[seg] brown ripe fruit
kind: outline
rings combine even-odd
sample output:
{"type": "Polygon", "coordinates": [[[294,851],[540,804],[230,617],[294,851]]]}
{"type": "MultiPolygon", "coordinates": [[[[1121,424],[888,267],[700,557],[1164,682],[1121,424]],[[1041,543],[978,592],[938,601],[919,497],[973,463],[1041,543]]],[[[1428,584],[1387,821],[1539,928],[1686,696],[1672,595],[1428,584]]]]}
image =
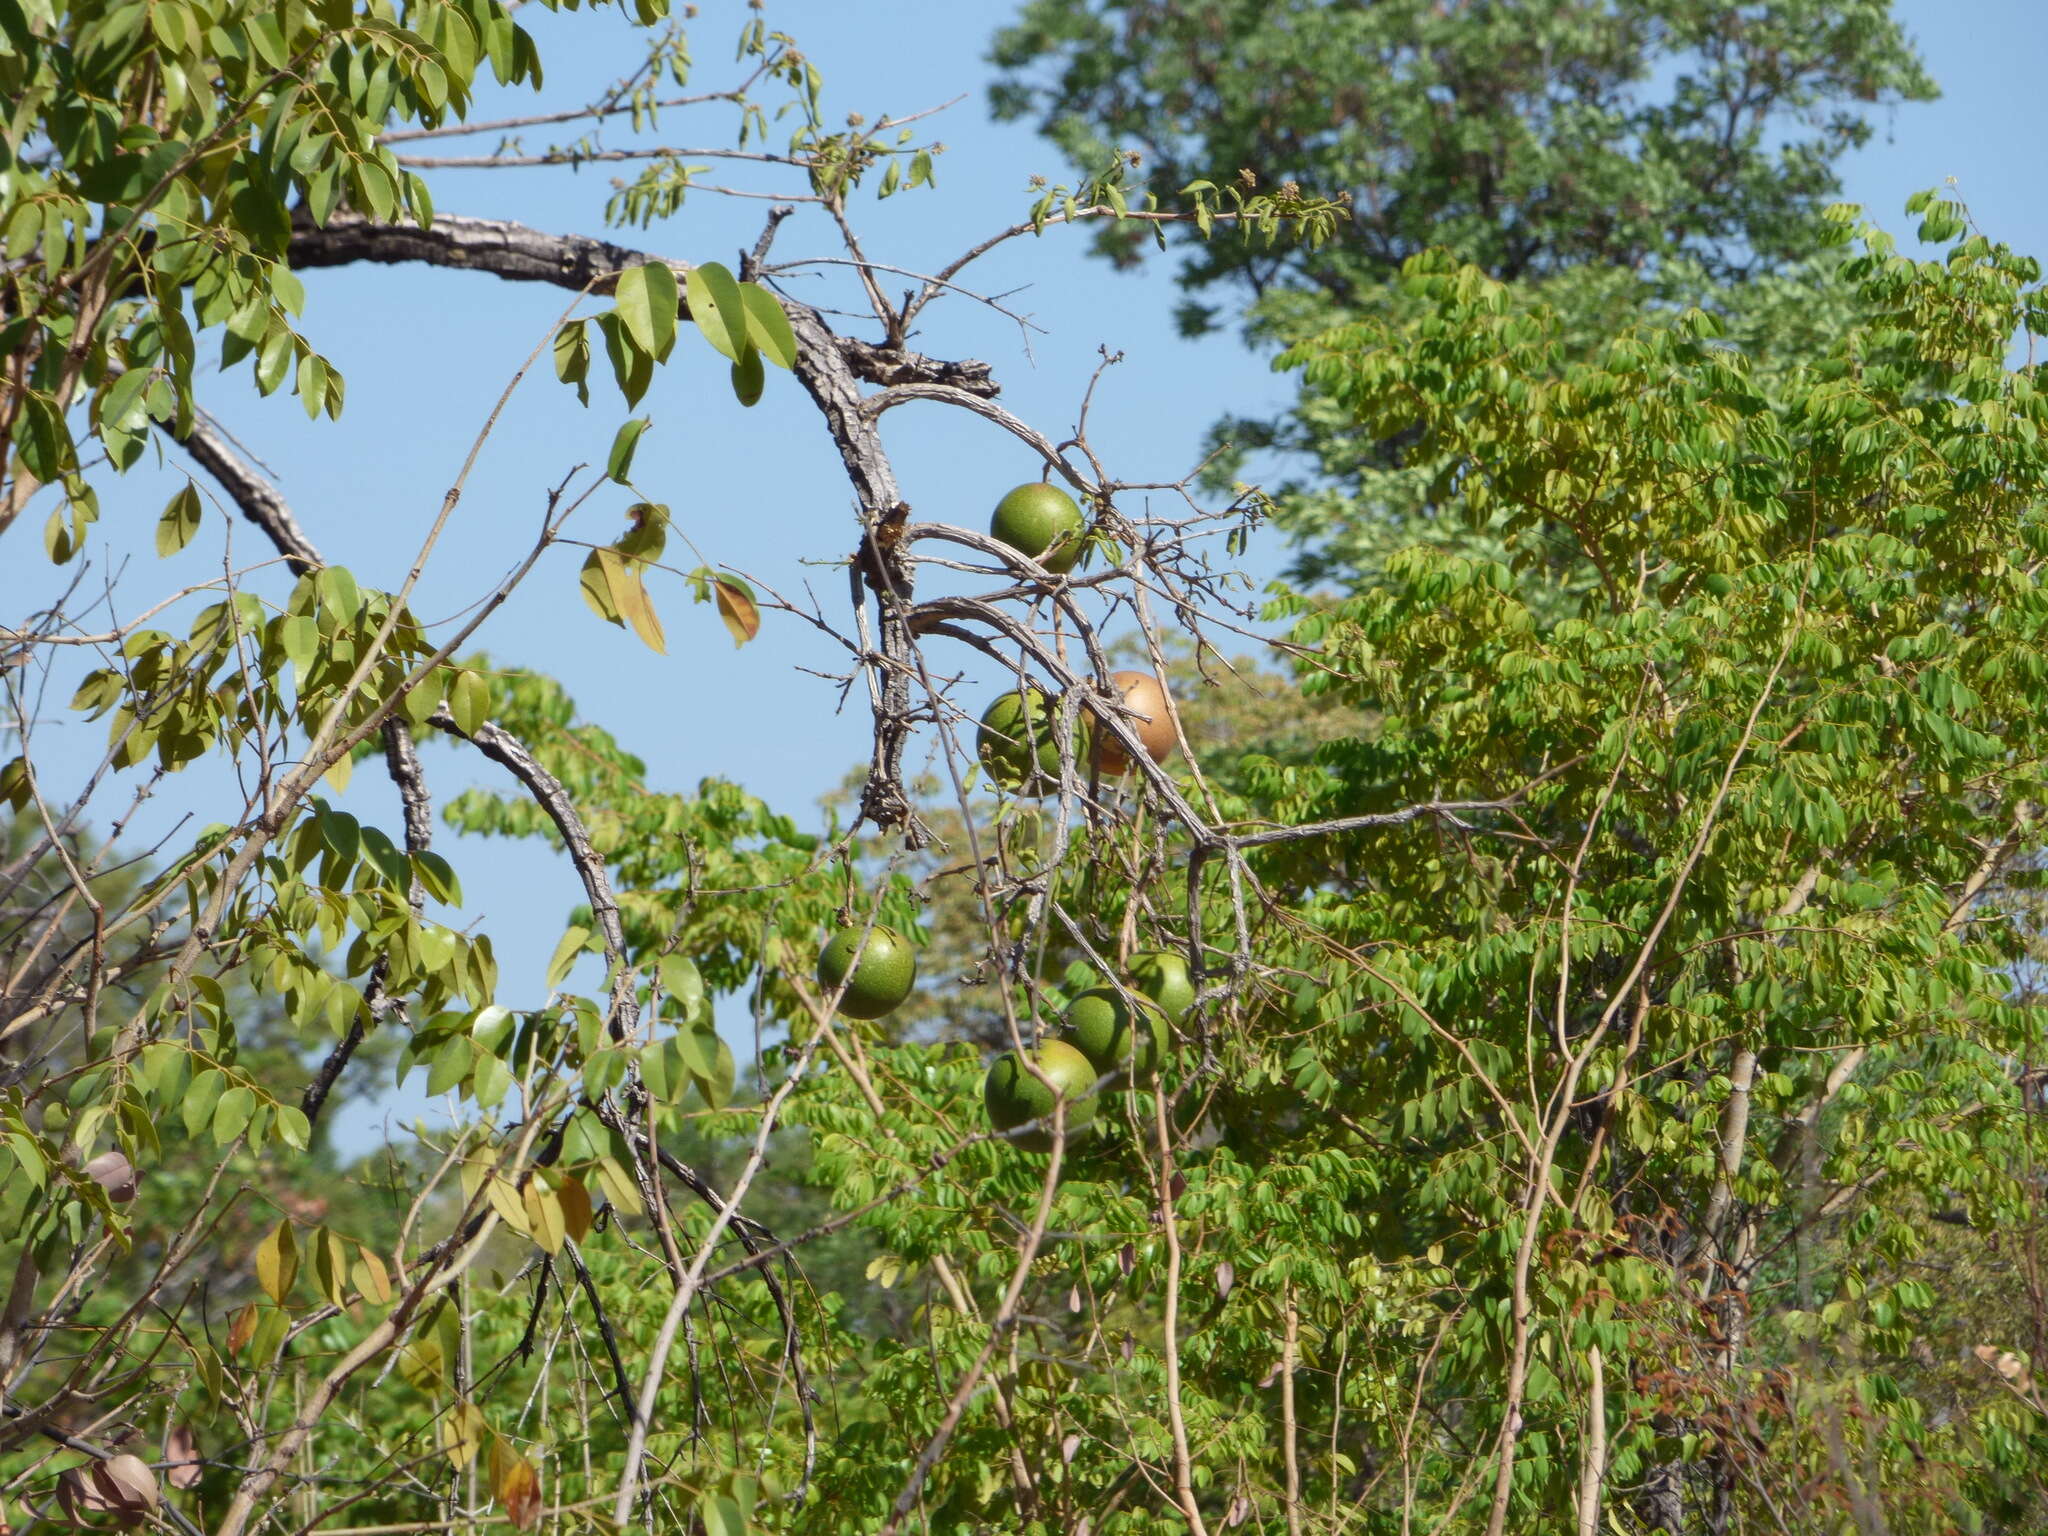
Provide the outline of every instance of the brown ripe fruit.
{"type": "MultiPolygon", "coordinates": [[[[1110,676],[1125,705],[1138,718],[1126,720],[1154,762],[1163,762],[1173,752],[1178,740],[1169,710],[1166,691],[1154,674],[1137,671],[1117,671],[1110,676]]],[[[1102,775],[1112,777],[1123,774],[1131,764],[1122,743],[1101,722],[1094,722],[1093,762],[1102,775]]]]}

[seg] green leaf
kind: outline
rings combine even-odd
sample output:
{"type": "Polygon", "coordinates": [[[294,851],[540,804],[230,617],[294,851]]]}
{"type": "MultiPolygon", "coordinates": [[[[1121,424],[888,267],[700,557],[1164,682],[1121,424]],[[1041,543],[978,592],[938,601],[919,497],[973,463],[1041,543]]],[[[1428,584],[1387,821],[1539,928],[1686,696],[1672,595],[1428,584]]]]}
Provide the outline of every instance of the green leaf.
{"type": "Polygon", "coordinates": [[[277,1129],[279,1139],[286,1145],[300,1151],[306,1150],[310,1142],[311,1126],[307,1116],[296,1106],[280,1103],[277,1107],[277,1129]]]}
{"type": "Polygon", "coordinates": [[[697,1510],[706,1536],[746,1536],[748,1520],[737,1504],[726,1495],[707,1491],[699,1496],[697,1510]]]}
{"type": "Polygon", "coordinates": [[[553,344],[554,364],[558,379],[576,387],[580,403],[587,406],[589,402],[588,379],[590,352],[587,321],[579,319],[564,324],[557,332],[553,344]]]}
{"type": "Polygon", "coordinates": [[[764,372],[759,348],[749,343],[731,369],[732,386],[736,397],[743,406],[750,407],[758,403],[764,389],[764,372]]]}
{"type": "Polygon", "coordinates": [[[256,1095],[249,1086],[235,1086],[224,1093],[215,1109],[212,1126],[212,1136],[217,1145],[226,1146],[242,1134],[247,1127],[257,1105],[256,1095]]]}
{"type": "Polygon", "coordinates": [[[749,330],[746,306],[739,287],[729,270],[719,263],[712,262],[693,267],[686,276],[686,287],[691,316],[709,344],[722,355],[735,362],[739,361],[749,330]]]}
{"type": "Polygon", "coordinates": [[[676,1070],[676,1054],[672,1042],[664,1040],[651,1043],[640,1052],[640,1074],[649,1092],[658,1104],[671,1104],[681,1097],[688,1084],[687,1076],[676,1070]]]}
{"type": "Polygon", "coordinates": [[[578,926],[571,926],[560,941],[550,960],[544,983],[550,990],[558,987],[566,978],[578,957],[583,951],[591,935],[589,930],[578,926]]]}
{"type": "Polygon", "coordinates": [[[181,1101],[180,1112],[188,1135],[197,1136],[202,1128],[209,1124],[228,1081],[225,1075],[216,1069],[209,1067],[196,1076],[181,1101]]]}
{"type": "Polygon", "coordinates": [[[472,737],[487,721],[491,690],[483,677],[473,670],[465,668],[458,671],[449,686],[447,696],[448,709],[458,729],[472,737]]]}
{"type": "Polygon", "coordinates": [[[756,283],[739,284],[748,319],[748,335],[766,359],[785,369],[793,368],[797,353],[796,342],[786,313],[773,294],[756,283]]]}
{"type": "Polygon", "coordinates": [[[324,358],[309,350],[300,360],[296,382],[296,388],[309,420],[317,419],[326,405],[328,366],[324,358]]]}
{"type": "Polygon", "coordinates": [[[139,407],[142,395],[150,380],[150,370],[143,368],[130,368],[118,376],[102,396],[96,416],[101,427],[125,425],[139,407]]]}
{"type": "Polygon", "coordinates": [[[412,855],[413,871],[430,896],[445,905],[458,906],[462,903],[461,888],[451,866],[445,858],[428,850],[422,850],[412,855]]]}
{"type": "Polygon", "coordinates": [[[363,855],[393,886],[405,891],[410,885],[410,869],[407,856],[397,848],[390,838],[378,828],[366,825],[359,828],[363,855]]]}
{"type": "Polygon", "coordinates": [[[615,306],[638,347],[657,361],[665,361],[674,345],[680,297],[674,271],[662,262],[649,262],[621,274],[615,292],[615,306]]]}
{"type": "Polygon", "coordinates": [[[352,623],[362,608],[362,598],[358,587],[352,575],[346,568],[338,566],[324,566],[315,575],[315,586],[323,607],[344,623],[352,623]]]}
{"type": "Polygon", "coordinates": [[[155,544],[158,557],[166,557],[184,548],[197,533],[201,521],[202,505],[195,486],[188,481],[171,499],[160,518],[156,529],[155,544]]]}
{"type": "Polygon", "coordinates": [[[658,963],[658,971],[664,992],[674,1006],[678,1017],[685,1021],[692,1020],[705,1004],[706,992],[701,973],[695,961],[686,956],[671,954],[661,957],[658,963]]]}
{"type": "Polygon", "coordinates": [[[709,1023],[698,1023],[678,1035],[679,1044],[686,1038],[700,1058],[708,1063],[708,1070],[692,1071],[693,1079],[706,1104],[713,1109],[723,1108],[729,1100],[737,1077],[736,1061],[730,1049],[709,1023]]]}
{"type": "Polygon", "coordinates": [[[470,1072],[476,1054],[468,1037],[458,1035],[447,1040],[436,1052],[431,1062],[426,1090],[430,1096],[438,1096],[453,1090],[470,1072]]]}
{"type": "Polygon", "coordinates": [[[622,485],[629,484],[631,466],[639,438],[651,424],[651,418],[640,417],[629,420],[618,429],[609,454],[607,472],[610,479],[622,485]]]}
{"type": "Polygon", "coordinates": [[[615,380],[629,407],[636,405],[644,395],[651,382],[654,363],[652,357],[637,345],[615,310],[596,317],[596,321],[605,338],[607,357],[612,367],[615,380]]]}
{"type": "Polygon", "coordinates": [[[512,1084],[513,1079],[507,1066],[497,1056],[485,1053],[477,1055],[471,1090],[477,1105],[487,1109],[492,1108],[502,1101],[512,1084]]]}
{"type": "Polygon", "coordinates": [[[254,375],[259,394],[268,396],[282,385],[294,354],[294,336],[289,327],[275,322],[263,338],[254,368],[254,375]]]}

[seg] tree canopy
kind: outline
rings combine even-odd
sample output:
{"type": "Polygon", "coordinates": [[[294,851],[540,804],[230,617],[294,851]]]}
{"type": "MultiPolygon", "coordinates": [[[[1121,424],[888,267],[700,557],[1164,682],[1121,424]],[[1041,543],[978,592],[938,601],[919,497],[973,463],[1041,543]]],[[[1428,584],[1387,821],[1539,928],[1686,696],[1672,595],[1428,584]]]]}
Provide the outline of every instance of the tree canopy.
{"type": "MultiPolygon", "coordinates": [[[[1764,271],[1810,254],[1814,219],[1837,188],[1833,163],[1869,137],[1868,107],[1931,97],[1934,87],[1890,12],[1889,0],[1670,3],[1666,0],[1575,0],[1547,6],[1410,0],[1031,0],[994,41],[991,58],[1005,72],[992,97],[999,114],[1034,118],[1077,164],[1094,167],[1119,151],[1138,151],[1147,183],[1163,196],[1196,179],[1241,176],[1349,199],[1344,238],[1319,248],[1254,251],[1205,243],[1187,249],[1182,281],[1197,290],[1222,282],[1307,287],[1352,303],[1426,249],[1447,248],[1507,282],[1593,265],[1643,270],[1682,260],[1720,277],[1764,271]]],[[[1144,253],[1129,231],[1103,230],[1097,239],[1126,259],[1144,253]]]]}

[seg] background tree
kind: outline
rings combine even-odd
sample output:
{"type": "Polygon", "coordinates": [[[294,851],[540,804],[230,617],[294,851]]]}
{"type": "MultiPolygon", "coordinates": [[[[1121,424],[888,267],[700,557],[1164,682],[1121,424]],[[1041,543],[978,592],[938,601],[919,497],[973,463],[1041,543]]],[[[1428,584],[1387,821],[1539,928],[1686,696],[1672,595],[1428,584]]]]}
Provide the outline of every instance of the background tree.
{"type": "MultiPolygon", "coordinates": [[[[1448,249],[1501,281],[1538,290],[1580,341],[1592,346],[1646,304],[1700,304],[1728,312],[1753,351],[1800,354],[1807,339],[1847,321],[1831,285],[1803,280],[1817,254],[1816,219],[1838,189],[1836,162],[1871,136],[1870,109],[1933,97],[1935,88],[1892,15],[1889,1],[1668,4],[1663,0],[1451,7],[1424,0],[1034,0],[996,36],[990,57],[1005,73],[991,95],[998,115],[1034,119],[1074,165],[1098,167],[1119,151],[1136,152],[1145,184],[1162,197],[1201,177],[1347,197],[1346,236],[1323,247],[1251,251],[1180,242],[1181,323],[1198,330],[1241,316],[1251,335],[1271,345],[1401,304],[1401,266],[1428,248],[1448,249]],[[1797,294],[1764,309],[1759,280],[1789,281],[1797,294]]],[[[1445,529],[1430,477],[1406,445],[1361,441],[1345,414],[1306,384],[1296,410],[1280,422],[1232,414],[1217,432],[1236,452],[1281,448],[1301,473],[1276,499],[1279,523],[1301,547],[1297,572],[1308,580],[1371,581],[1389,554],[1417,538],[1471,540],[1474,534],[1445,529]]],[[[1096,247],[1120,267],[1148,257],[1130,230],[1101,229],[1096,247]]]]}

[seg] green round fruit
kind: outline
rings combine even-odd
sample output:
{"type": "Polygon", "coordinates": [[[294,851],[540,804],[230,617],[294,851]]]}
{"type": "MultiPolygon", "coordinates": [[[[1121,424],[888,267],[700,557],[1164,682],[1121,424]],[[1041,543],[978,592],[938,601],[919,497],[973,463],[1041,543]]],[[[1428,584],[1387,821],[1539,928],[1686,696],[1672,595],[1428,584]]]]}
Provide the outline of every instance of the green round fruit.
{"type": "Polygon", "coordinates": [[[816,979],[828,993],[846,984],[837,1012],[858,1020],[875,1020],[896,1009],[908,996],[916,980],[915,950],[891,928],[878,924],[866,932],[866,945],[862,947],[863,926],[844,927],[834,934],[820,953],[816,979]],[[857,948],[860,952],[858,966],[853,963],[857,948]]]}
{"type": "Polygon", "coordinates": [[[1035,559],[1050,572],[1063,574],[1072,568],[1081,553],[1084,518],[1075,501],[1057,486],[1035,482],[1015,487],[997,503],[989,529],[993,538],[1035,559]]]}
{"type": "Polygon", "coordinates": [[[1171,1020],[1178,1022],[1194,1004],[1195,994],[1185,957],[1175,951],[1148,951],[1132,956],[1130,963],[1132,989],[1156,1002],[1171,1020]]]}
{"type": "MultiPolygon", "coordinates": [[[[984,1083],[984,1103],[990,1122],[997,1130],[1009,1132],[1034,1121],[1047,1121],[1054,1109],[1056,1092],[1066,1102],[1065,1119],[1069,1142],[1093,1121],[1097,1105],[1094,1089],[1099,1076],[1087,1057],[1073,1046],[1057,1039],[1042,1042],[1031,1053],[1038,1067],[1052,1083],[1052,1089],[1031,1074],[1017,1051],[1005,1053],[990,1068],[984,1083]]],[[[1049,1121],[1009,1140],[1023,1151],[1046,1152],[1052,1150],[1053,1138],[1049,1121]]]]}
{"type": "Polygon", "coordinates": [[[1000,786],[1018,793],[1047,794],[1058,788],[1060,756],[1054,730],[1054,703],[1042,690],[1032,685],[1021,693],[1015,690],[999,695],[982,714],[977,740],[977,754],[985,769],[1000,786]]]}
{"type": "Polygon", "coordinates": [[[1128,1070],[1139,1079],[1151,1075],[1165,1057],[1168,1047],[1167,1018],[1158,1005],[1144,998],[1134,1006],[1113,988],[1099,987],[1080,993],[1066,1011],[1061,1038],[1083,1053],[1099,1074],[1128,1070]]]}

